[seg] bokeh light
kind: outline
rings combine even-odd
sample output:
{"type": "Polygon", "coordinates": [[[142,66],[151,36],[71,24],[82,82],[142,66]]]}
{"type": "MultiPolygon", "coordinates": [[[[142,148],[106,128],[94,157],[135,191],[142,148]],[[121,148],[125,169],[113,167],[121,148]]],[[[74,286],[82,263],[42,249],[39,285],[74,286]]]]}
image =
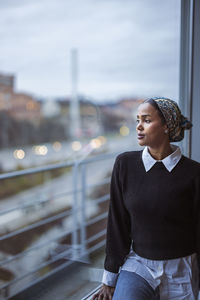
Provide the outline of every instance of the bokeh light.
{"type": "Polygon", "coordinates": [[[128,136],[130,132],[129,128],[127,126],[123,125],[124,126],[120,127],[120,134],[123,136],[128,136]]]}
{"type": "Polygon", "coordinates": [[[48,153],[48,149],[47,146],[43,145],[38,145],[36,146],[35,147],[34,145],[33,150],[36,155],[46,155],[48,153]]]}
{"type": "Polygon", "coordinates": [[[106,143],[107,140],[106,137],[103,136],[99,136],[98,138],[101,142],[102,145],[106,143]]]}
{"type": "Polygon", "coordinates": [[[79,151],[82,147],[81,143],[79,141],[76,141],[72,142],[71,146],[74,151],[79,151]]]}
{"type": "Polygon", "coordinates": [[[13,156],[17,159],[23,159],[25,157],[25,153],[23,149],[17,149],[13,152],[13,156]]]}
{"type": "Polygon", "coordinates": [[[54,151],[58,152],[59,151],[61,150],[62,146],[63,145],[59,142],[57,141],[53,143],[53,147],[54,151]]]}
{"type": "Polygon", "coordinates": [[[93,138],[90,142],[91,147],[94,149],[95,149],[99,148],[102,144],[100,139],[96,138],[94,140],[93,138]]]}

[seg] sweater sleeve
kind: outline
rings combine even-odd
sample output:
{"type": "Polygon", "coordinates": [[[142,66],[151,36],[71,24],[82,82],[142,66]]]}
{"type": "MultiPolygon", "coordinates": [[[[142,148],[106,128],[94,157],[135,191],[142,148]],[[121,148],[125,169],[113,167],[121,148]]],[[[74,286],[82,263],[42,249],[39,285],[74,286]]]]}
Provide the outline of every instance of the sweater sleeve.
{"type": "MultiPolygon", "coordinates": [[[[200,272],[200,175],[196,178],[195,185],[195,208],[196,224],[196,248],[198,264],[199,274],[200,272]]],[[[199,291],[200,289],[200,276],[199,278],[199,291]]]]}
{"type": "Polygon", "coordinates": [[[111,178],[110,193],[110,201],[108,217],[107,226],[106,254],[104,265],[105,270],[114,273],[118,273],[120,267],[123,263],[126,257],[130,250],[131,242],[131,236],[130,232],[131,230],[129,213],[125,207],[123,200],[123,195],[121,181],[122,172],[120,170],[120,161],[118,156],[115,162],[113,169],[111,178]]]}
{"type": "Polygon", "coordinates": [[[196,222],[196,227],[197,225],[196,232],[196,244],[198,257],[200,263],[200,173],[199,175],[196,179],[195,184],[195,206],[196,222]]]}

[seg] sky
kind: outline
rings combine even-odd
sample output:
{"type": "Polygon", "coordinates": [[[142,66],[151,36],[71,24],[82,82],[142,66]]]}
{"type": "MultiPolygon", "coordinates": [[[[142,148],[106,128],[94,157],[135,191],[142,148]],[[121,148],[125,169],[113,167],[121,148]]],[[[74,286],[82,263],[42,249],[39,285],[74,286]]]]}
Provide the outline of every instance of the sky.
{"type": "Polygon", "coordinates": [[[180,0],[45,0],[0,0],[0,72],[16,75],[16,90],[30,93],[38,97],[50,98],[70,96],[72,91],[71,76],[71,49],[78,49],[78,94],[101,101],[126,97],[166,96],[178,101],[179,79],[180,14],[180,0]]]}

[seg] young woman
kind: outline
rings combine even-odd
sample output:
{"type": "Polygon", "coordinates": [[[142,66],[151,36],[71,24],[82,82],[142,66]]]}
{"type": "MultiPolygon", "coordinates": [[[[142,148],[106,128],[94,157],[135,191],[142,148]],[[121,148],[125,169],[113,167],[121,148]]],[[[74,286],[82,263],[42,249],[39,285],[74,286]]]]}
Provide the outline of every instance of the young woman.
{"type": "Polygon", "coordinates": [[[192,127],[191,123],[182,115],[178,106],[175,102],[167,98],[157,97],[145,100],[138,108],[137,123],[138,144],[146,147],[141,151],[133,151],[122,153],[117,157],[113,168],[110,193],[110,203],[107,230],[106,255],[102,289],[91,299],[96,300],[151,300],[155,299],[168,300],[172,299],[187,300],[198,299],[198,291],[199,279],[197,257],[200,252],[200,164],[182,155],[179,147],[169,143],[181,141],[184,137],[184,130],[192,127]]]}

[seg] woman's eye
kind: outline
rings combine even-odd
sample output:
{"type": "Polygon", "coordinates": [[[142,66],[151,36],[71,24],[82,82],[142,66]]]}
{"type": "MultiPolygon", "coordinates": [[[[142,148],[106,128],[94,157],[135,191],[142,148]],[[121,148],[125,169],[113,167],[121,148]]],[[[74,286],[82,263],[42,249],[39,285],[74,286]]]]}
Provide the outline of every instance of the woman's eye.
{"type": "Polygon", "coordinates": [[[139,123],[140,120],[138,119],[137,118],[136,123],[139,123]]]}
{"type": "Polygon", "coordinates": [[[145,120],[146,123],[150,123],[152,121],[150,120],[145,120]]]}

